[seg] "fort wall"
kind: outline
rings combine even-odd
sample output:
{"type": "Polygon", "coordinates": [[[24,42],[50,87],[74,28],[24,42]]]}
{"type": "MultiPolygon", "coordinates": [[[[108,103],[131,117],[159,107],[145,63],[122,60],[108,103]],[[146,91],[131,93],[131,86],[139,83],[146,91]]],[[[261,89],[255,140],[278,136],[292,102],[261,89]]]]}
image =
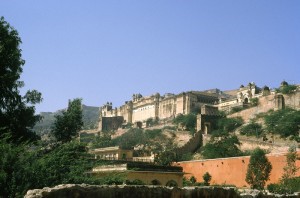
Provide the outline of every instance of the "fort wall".
{"type": "Polygon", "coordinates": [[[260,97],[259,100],[258,106],[249,108],[239,112],[230,115],[227,117],[238,117],[238,116],[242,117],[245,122],[247,122],[256,117],[257,114],[261,113],[265,113],[269,111],[270,110],[276,110],[288,107],[299,110],[300,108],[300,92],[298,91],[289,95],[275,94],[260,97]]]}
{"type": "MultiPolygon", "coordinates": [[[[185,177],[189,178],[193,175],[197,180],[197,182],[204,182],[202,177],[207,171],[212,177],[211,184],[232,184],[238,187],[249,187],[245,180],[249,162],[250,156],[244,156],[242,157],[224,158],[204,160],[188,161],[174,163],[174,165],[182,167],[184,172],[186,173],[185,177]]],[[[270,175],[270,179],[266,184],[273,183],[278,183],[283,173],[283,168],[286,164],[286,153],[279,153],[275,154],[271,154],[266,156],[271,163],[273,168],[270,175]]],[[[300,168],[300,160],[297,160],[296,165],[300,168]]],[[[300,176],[300,171],[298,171],[296,176],[300,176]]],[[[300,151],[298,151],[298,156],[300,155],[300,151]]]]}
{"type": "MultiPolygon", "coordinates": [[[[144,97],[140,94],[134,94],[132,100],[125,102],[125,104],[117,108],[112,109],[112,104],[108,103],[100,108],[101,110],[100,116],[100,122],[105,119],[101,119],[105,117],[109,120],[110,118],[119,116],[123,118],[124,123],[132,123],[145,122],[147,119],[152,118],[164,119],[173,118],[177,115],[180,114],[186,115],[196,110],[200,111],[201,106],[205,104],[212,104],[218,101],[218,95],[201,92],[189,91],[191,92],[184,92],[180,94],[176,95],[172,94],[167,94],[161,97],[158,93],[150,96],[144,97]]],[[[108,127],[103,127],[105,123],[99,124],[103,128],[110,128],[108,127]]],[[[102,129],[99,127],[100,131],[102,129]]]]}

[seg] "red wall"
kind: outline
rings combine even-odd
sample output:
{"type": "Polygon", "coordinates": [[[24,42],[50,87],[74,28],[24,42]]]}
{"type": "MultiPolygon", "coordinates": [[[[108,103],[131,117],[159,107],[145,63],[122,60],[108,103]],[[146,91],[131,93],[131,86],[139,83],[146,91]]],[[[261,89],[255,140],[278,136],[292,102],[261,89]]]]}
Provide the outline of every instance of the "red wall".
{"type": "MultiPolygon", "coordinates": [[[[212,177],[211,184],[232,184],[238,187],[245,187],[245,186],[249,187],[245,180],[248,165],[250,157],[246,155],[245,157],[223,158],[207,160],[188,161],[180,162],[173,164],[183,167],[183,171],[185,172],[185,177],[189,178],[189,177],[193,176],[197,178],[197,182],[204,182],[202,177],[207,171],[212,177]]],[[[271,154],[267,156],[273,167],[271,172],[270,179],[266,184],[273,183],[277,183],[281,177],[283,172],[283,168],[286,164],[286,158],[285,153],[279,153],[277,154],[271,154]]],[[[300,160],[297,160],[296,165],[300,168],[300,160]]],[[[297,173],[297,176],[300,176],[300,169],[297,173]]],[[[300,156],[300,151],[298,151],[298,156],[300,156]]]]}

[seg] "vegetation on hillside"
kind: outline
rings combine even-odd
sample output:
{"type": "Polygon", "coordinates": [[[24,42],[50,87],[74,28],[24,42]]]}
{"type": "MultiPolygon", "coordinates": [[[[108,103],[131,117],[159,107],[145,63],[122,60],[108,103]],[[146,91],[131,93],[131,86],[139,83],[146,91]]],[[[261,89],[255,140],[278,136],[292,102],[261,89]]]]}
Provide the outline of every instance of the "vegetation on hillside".
{"type": "Polygon", "coordinates": [[[250,122],[250,123],[241,127],[240,132],[241,135],[252,136],[260,137],[263,132],[262,125],[254,122],[250,122]]]}
{"type": "Polygon", "coordinates": [[[197,117],[196,115],[191,113],[192,114],[188,114],[186,115],[180,114],[174,118],[173,123],[177,124],[177,125],[182,127],[182,129],[190,131],[193,133],[195,132],[197,117]]]}
{"type": "Polygon", "coordinates": [[[276,110],[278,111],[270,110],[269,112],[262,114],[257,115],[257,118],[252,120],[250,123],[241,127],[240,132],[241,135],[254,136],[258,137],[265,136],[268,134],[274,135],[278,135],[282,138],[290,138],[290,140],[294,140],[298,142],[300,142],[299,132],[300,128],[300,111],[298,110],[293,109],[289,108],[284,108],[286,109],[276,110]],[[260,119],[263,121],[263,125],[256,122],[260,119]]]}
{"type": "Polygon", "coordinates": [[[209,142],[204,146],[201,149],[201,153],[204,158],[207,159],[222,158],[240,156],[244,154],[242,152],[239,148],[240,144],[241,144],[236,136],[225,131],[219,130],[221,131],[214,131],[214,132],[211,137],[209,142]]]}
{"type": "Polygon", "coordinates": [[[201,154],[203,158],[207,159],[220,158],[230,157],[241,156],[245,154],[239,149],[240,143],[237,137],[233,132],[244,123],[241,117],[233,118],[229,118],[223,117],[217,121],[216,128],[212,133],[209,142],[200,149],[201,154]]]}
{"type": "Polygon", "coordinates": [[[300,142],[299,136],[300,122],[300,111],[288,108],[286,108],[281,110],[275,111],[271,111],[266,115],[264,119],[266,127],[266,130],[271,133],[280,135],[282,137],[287,137],[291,136],[291,138],[295,139],[300,142]]]}

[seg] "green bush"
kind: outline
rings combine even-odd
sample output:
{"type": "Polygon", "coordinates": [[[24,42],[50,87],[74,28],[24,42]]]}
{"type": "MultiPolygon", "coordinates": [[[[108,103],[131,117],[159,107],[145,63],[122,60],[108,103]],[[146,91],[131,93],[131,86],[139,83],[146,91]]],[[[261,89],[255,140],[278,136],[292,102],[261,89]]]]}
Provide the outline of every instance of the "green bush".
{"type": "Polygon", "coordinates": [[[300,115],[300,111],[288,108],[276,111],[269,111],[269,113],[264,118],[266,126],[266,129],[272,133],[277,134],[278,134],[282,137],[294,136],[297,137],[299,132],[300,115]]]}
{"type": "Polygon", "coordinates": [[[222,158],[231,157],[242,156],[243,154],[241,150],[239,148],[240,144],[241,144],[236,136],[220,130],[221,131],[214,131],[214,132],[211,137],[209,142],[204,146],[201,148],[201,152],[202,156],[206,159],[222,158]]]}
{"type": "Polygon", "coordinates": [[[129,180],[127,180],[125,181],[126,185],[144,185],[146,184],[142,181],[138,179],[135,179],[131,181],[129,180]]]}
{"type": "Polygon", "coordinates": [[[263,130],[262,129],[262,125],[257,123],[252,123],[254,122],[250,123],[246,125],[241,128],[240,133],[242,135],[252,136],[256,136],[258,137],[262,134],[263,130]]]}
{"type": "Polygon", "coordinates": [[[244,108],[245,107],[234,107],[232,108],[231,108],[230,112],[231,114],[242,111],[244,108]]]}
{"type": "Polygon", "coordinates": [[[174,117],[173,123],[178,124],[182,124],[186,129],[187,130],[192,132],[196,131],[195,130],[196,125],[197,117],[195,114],[191,114],[183,115],[182,114],[178,115],[175,119],[174,117]]]}
{"type": "Polygon", "coordinates": [[[210,183],[212,176],[207,172],[203,175],[204,185],[209,186],[210,184],[210,183]]]}
{"type": "Polygon", "coordinates": [[[149,127],[154,126],[158,124],[158,118],[148,118],[146,121],[146,126],[149,127]]]}
{"type": "Polygon", "coordinates": [[[283,183],[274,184],[274,183],[268,185],[267,188],[271,193],[284,194],[292,194],[296,192],[300,192],[300,177],[296,177],[288,180],[287,183],[283,184],[283,183]]]}
{"type": "Polygon", "coordinates": [[[259,99],[257,98],[251,98],[250,101],[251,106],[258,106],[259,102],[259,99]]]}
{"type": "Polygon", "coordinates": [[[235,118],[223,118],[218,120],[217,124],[217,128],[225,131],[230,132],[234,131],[234,130],[239,127],[243,124],[243,119],[241,117],[237,117],[235,118]]]}
{"type": "Polygon", "coordinates": [[[295,85],[285,85],[283,86],[279,87],[281,88],[276,89],[276,92],[284,94],[290,94],[294,92],[297,88],[297,86],[295,85]]]}
{"type": "Polygon", "coordinates": [[[195,180],[197,179],[193,176],[190,177],[190,182],[193,184],[195,184],[197,180],[195,180]]]}
{"type": "Polygon", "coordinates": [[[146,138],[148,138],[152,139],[162,134],[162,130],[160,129],[154,129],[152,130],[145,130],[145,134],[146,138]]]}

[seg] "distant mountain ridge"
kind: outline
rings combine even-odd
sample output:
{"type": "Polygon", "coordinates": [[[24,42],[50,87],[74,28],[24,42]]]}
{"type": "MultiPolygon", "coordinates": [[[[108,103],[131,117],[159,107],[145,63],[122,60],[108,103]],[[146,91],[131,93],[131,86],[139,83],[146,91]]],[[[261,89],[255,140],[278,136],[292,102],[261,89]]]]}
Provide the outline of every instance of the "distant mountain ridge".
{"type": "MultiPolygon", "coordinates": [[[[42,120],[35,125],[33,129],[37,134],[42,135],[50,133],[51,129],[51,127],[53,124],[55,120],[55,115],[61,115],[64,110],[63,109],[55,112],[41,112],[40,115],[42,116],[42,120]]],[[[83,122],[84,124],[83,129],[96,129],[98,125],[99,117],[99,107],[90,106],[82,105],[83,118],[83,122]]]]}

